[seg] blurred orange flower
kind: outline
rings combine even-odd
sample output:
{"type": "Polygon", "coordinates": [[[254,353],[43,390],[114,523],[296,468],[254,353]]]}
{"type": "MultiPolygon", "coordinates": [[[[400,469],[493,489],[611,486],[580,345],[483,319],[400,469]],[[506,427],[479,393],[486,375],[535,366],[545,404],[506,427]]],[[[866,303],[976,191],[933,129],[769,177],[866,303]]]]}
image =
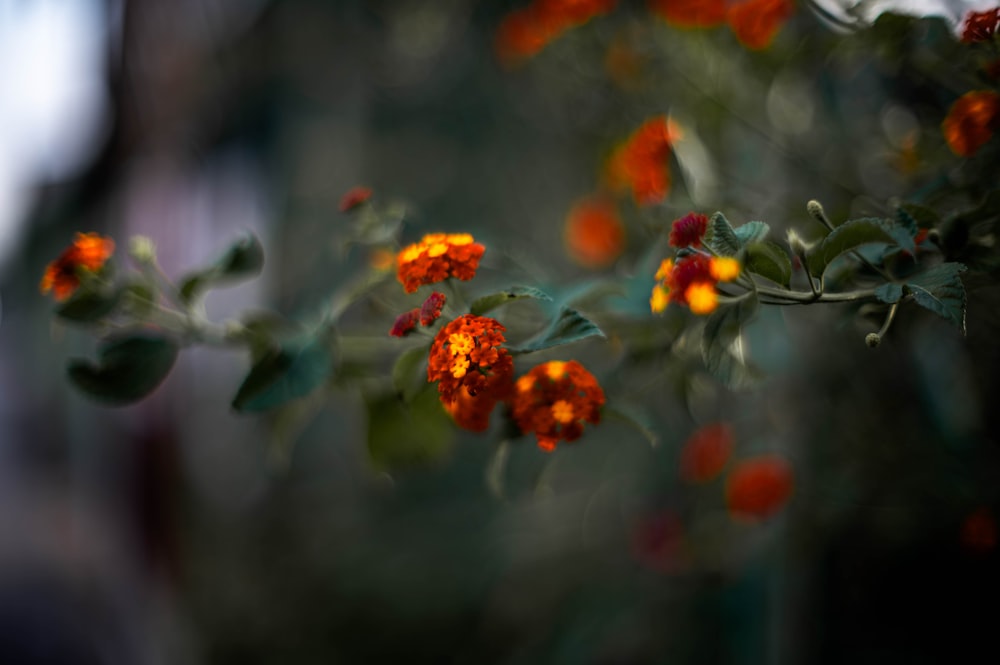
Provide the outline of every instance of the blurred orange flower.
{"type": "Polygon", "coordinates": [[[763,456],[741,462],[727,477],[726,488],[726,501],[730,514],[735,518],[763,519],[775,513],[785,505],[793,492],[793,476],[791,468],[785,460],[776,456],[763,456]]]}
{"type": "Polygon", "coordinates": [[[505,64],[514,64],[535,55],[551,42],[568,30],[583,24],[596,16],[609,12],[617,4],[617,0],[536,0],[532,4],[512,12],[505,16],[497,31],[495,47],[499,59],[505,64]]]}
{"type": "Polygon", "coordinates": [[[504,334],[505,327],[492,318],[466,314],[448,323],[437,333],[430,350],[428,368],[428,382],[437,381],[442,402],[448,405],[460,397],[460,390],[466,390],[471,397],[479,398],[485,396],[497,400],[506,399],[512,387],[513,362],[508,350],[500,346],[505,340],[504,334]]]}
{"type": "Polygon", "coordinates": [[[554,450],[559,440],[574,441],[582,435],[584,421],[595,425],[600,423],[600,408],[605,402],[605,395],[594,376],[576,361],[550,361],[537,366],[517,380],[512,401],[512,415],[523,433],[534,432],[537,437],[538,446],[549,453],[554,450]]]}
{"type": "Polygon", "coordinates": [[[732,427],[723,423],[705,425],[694,432],[688,439],[682,448],[679,468],[681,479],[693,483],[704,483],[712,480],[721,473],[732,453],[735,439],[732,427]]]}
{"type": "Polygon", "coordinates": [[[722,24],[726,17],[726,0],[649,0],[648,6],[651,12],[658,15],[670,24],[677,27],[705,28],[712,27],[722,24]]]}
{"type": "Polygon", "coordinates": [[[942,124],[942,130],[949,146],[955,154],[965,157],[971,156],[992,137],[997,124],[998,109],[1000,111],[1000,94],[986,90],[970,91],[961,96],[952,106],[942,124]]]}
{"type": "Polygon", "coordinates": [[[474,277],[481,258],[485,250],[484,246],[475,242],[470,234],[450,234],[436,233],[425,235],[421,241],[410,245],[399,252],[396,258],[397,277],[407,293],[413,293],[422,285],[437,283],[449,277],[454,277],[461,280],[469,280],[474,277]]]}
{"type": "Polygon", "coordinates": [[[791,0],[748,0],[728,7],[726,19],[740,43],[750,49],[759,50],[769,46],[777,33],[794,12],[794,6],[791,0]]]}
{"type": "Polygon", "coordinates": [[[593,268],[599,268],[609,265],[619,257],[624,249],[625,237],[624,228],[615,206],[612,202],[602,197],[591,197],[579,201],[570,211],[566,220],[564,237],[567,249],[572,258],[582,265],[593,268]]]}
{"type": "Polygon", "coordinates": [[[664,259],[654,278],[659,282],[654,286],[650,301],[651,312],[658,313],[663,312],[671,302],[687,305],[695,314],[708,314],[715,310],[718,304],[717,283],[736,280],[741,269],[737,259],[726,257],[712,257],[699,253],[684,255],[675,262],[671,259],[664,259]]]}
{"type": "Polygon", "coordinates": [[[671,143],[680,137],[680,132],[674,123],[665,116],[657,116],[647,120],[624,142],[615,149],[608,164],[607,178],[612,189],[619,191],[631,190],[635,202],[639,205],[651,205],[663,201],[668,194],[671,182],[668,162],[671,143]]]}
{"type": "Polygon", "coordinates": [[[95,272],[101,269],[114,252],[115,244],[111,238],[102,237],[95,233],[77,233],[71,246],[64,250],[57,259],[48,264],[39,286],[42,294],[47,294],[51,291],[57,301],[62,301],[70,297],[80,285],[80,270],[95,272]]]}

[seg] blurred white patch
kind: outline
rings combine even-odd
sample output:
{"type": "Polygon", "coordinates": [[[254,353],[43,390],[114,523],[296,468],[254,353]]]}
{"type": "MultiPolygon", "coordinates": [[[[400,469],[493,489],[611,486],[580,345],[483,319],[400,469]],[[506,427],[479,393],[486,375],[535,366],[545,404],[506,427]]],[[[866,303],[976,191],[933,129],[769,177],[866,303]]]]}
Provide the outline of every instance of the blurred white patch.
{"type": "Polygon", "coordinates": [[[109,103],[103,73],[108,31],[106,6],[98,0],[39,0],[24,2],[0,0],[0,267],[15,249],[25,209],[30,202],[30,188],[39,182],[57,181],[71,176],[90,161],[106,136],[109,103]]]}
{"type": "Polygon", "coordinates": [[[883,130],[890,144],[897,149],[908,147],[915,137],[919,135],[920,126],[916,116],[905,107],[893,104],[887,104],[882,110],[880,117],[883,130]]]}
{"type": "Polygon", "coordinates": [[[717,197],[718,182],[716,176],[717,170],[709,152],[694,130],[694,124],[681,119],[678,123],[682,133],[680,138],[675,140],[671,147],[679,165],[693,203],[699,206],[709,206],[717,197]]]}
{"type": "Polygon", "coordinates": [[[847,29],[864,27],[873,23],[881,14],[890,13],[914,16],[942,16],[956,31],[968,12],[989,9],[997,6],[996,0],[808,0],[807,5],[831,27],[847,29]]]}

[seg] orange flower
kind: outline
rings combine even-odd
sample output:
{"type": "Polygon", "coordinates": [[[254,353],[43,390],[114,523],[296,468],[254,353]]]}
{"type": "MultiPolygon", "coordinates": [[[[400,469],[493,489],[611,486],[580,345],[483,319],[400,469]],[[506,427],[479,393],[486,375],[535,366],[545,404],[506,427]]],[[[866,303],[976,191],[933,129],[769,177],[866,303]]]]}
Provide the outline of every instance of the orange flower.
{"type": "Polygon", "coordinates": [[[95,272],[101,269],[113,253],[116,243],[110,238],[102,237],[95,233],[77,233],[72,245],[68,248],[54,261],[48,264],[40,284],[40,290],[43,295],[52,291],[57,301],[64,301],[80,286],[80,270],[95,272]]]}
{"type": "Polygon", "coordinates": [[[625,238],[624,228],[614,205],[604,198],[592,197],[578,202],[571,210],[566,220],[565,231],[565,242],[570,255],[582,265],[593,268],[604,267],[614,262],[623,251],[625,238]]]}
{"type": "Polygon", "coordinates": [[[704,483],[712,480],[720,473],[728,461],[734,446],[734,435],[731,425],[720,423],[705,426],[697,430],[688,438],[681,452],[680,467],[680,475],[683,480],[693,483],[704,483]]]}
{"type": "Polygon", "coordinates": [[[749,49],[758,50],[768,47],[779,30],[794,12],[794,6],[790,0],[748,0],[732,6],[727,10],[726,19],[739,41],[749,49]]]}
{"type": "Polygon", "coordinates": [[[404,337],[414,330],[420,318],[421,311],[418,307],[401,314],[396,318],[392,327],[389,332],[389,336],[400,337],[404,337]]]}
{"type": "Polygon", "coordinates": [[[373,193],[370,188],[362,186],[356,186],[345,193],[341,199],[339,205],[340,212],[348,212],[368,201],[373,193]]]}
{"type": "Polygon", "coordinates": [[[968,157],[972,155],[991,138],[997,123],[998,108],[1000,110],[1000,94],[992,91],[981,90],[969,92],[961,96],[952,106],[942,124],[942,128],[946,141],[953,152],[959,156],[968,157]]]}
{"type": "Polygon", "coordinates": [[[650,300],[651,312],[658,313],[664,311],[670,302],[687,305],[695,314],[708,314],[715,310],[718,304],[717,283],[736,280],[741,270],[738,260],[727,257],[712,257],[699,253],[684,255],[675,262],[671,259],[664,259],[655,276],[658,283],[654,286],[650,300]]]}
{"type": "Polygon", "coordinates": [[[448,405],[460,397],[460,389],[466,390],[470,396],[475,398],[488,397],[495,401],[504,399],[510,394],[513,369],[513,361],[507,349],[499,347],[505,340],[503,334],[505,327],[492,318],[466,314],[450,322],[438,331],[430,350],[428,369],[428,382],[438,381],[438,388],[442,402],[448,405]]]}
{"type": "Polygon", "coordinates": [[[421,285],[437,283],[449,277],[455,277],[463,281],[472,279],[475,275],[480,260],[485,250],[484,246],[475,242],[470,234],[449,234],[438,233],[425,235],[420,242],[412,244],[400,251],[396,258],[397,270],[397,277],[407,293],[414,293],[421,285]]]}
{"type": "Polygon", "coordinates": [[[559,440],[574,441],[583,434],[583,422],[594,424],[600,423],[600,407],[605,403],[605,395],[595,378],[577,361],[551,361],[537,366],[517,380],[512,401],[512,415],[522,432],[535,432],[539,447],[548,452],[554,450],[559,440]]]}
{"type": "Polygon", "coordinates": [[[676,126],[665,116],[657,116],[646,121],[623,143],[614,150],[608,165],[607,179],[612,188],[617,191],[631,190],[634,199],[638,205],[650,205],[660,202],[666,198],[670,187],[670,174],[668,164],[671,142],[680,136],[676,126]]]}
{"type": "Polygon", "coordinates": [[[724,22],[726,15],[725,0],[649,0],[648,6],[651,12],[658,15],[670,24],[677,27],[690,28],[706,28],[719,25],[724,22]]]}
{"type": "Polygon", "coordinates": [[[785,460],[776,456],[761,456],[741,463],[729,474],[726,484],[726,502],[731,515],[736,518],[763,519],[773,514],[783,507],[790,497],[793,489],[792,469],[785,460]]]}
{"type": "Polygon", "coordinates": [[[532,57],[568,30],[585,23],[595,16],[606,13],[617,4],[617,0],[536,0],[533,4],[512,12],[503,19],[498,29],[495,46],[498,56],[502,62],[509,65],[532,57]]]}
{"type": "Polygon", "coordinates": [[[490,416],[498,400],[487,394],[472,396],[466,388],[462,387],[457,391],[455,400],[451,402],[443,402],[445,409],[460,428],[475,432],[482,432],[488,429],[490,416]]]}

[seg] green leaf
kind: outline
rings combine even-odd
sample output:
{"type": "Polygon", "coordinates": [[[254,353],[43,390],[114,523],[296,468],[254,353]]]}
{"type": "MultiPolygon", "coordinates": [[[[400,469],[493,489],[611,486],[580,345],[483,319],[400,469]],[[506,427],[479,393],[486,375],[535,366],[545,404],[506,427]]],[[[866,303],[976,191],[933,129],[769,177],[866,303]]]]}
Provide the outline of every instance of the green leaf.
{"type": "Polygon", "coordinates": [[[807,254],[808,267],[812,275],[818,277],[822,275],[830,263],[843,254],[854,250],[866,244],[875,243],[896,243],[895,230],[903,230],[892,225],[888,220],[876,218],[862,218],[848,221],[831,231],[820,244],[807,254]]]}
{"type": "Polygon", "coordinates": [[[121,299],[121,291],[117,289],[88,289],[79,291],[55,309],[55,314],[65,320],[77,323],[88,323],[96,321],[110,314],[117,306],[121,299]]]}
{"type": "Polygon", "coordinates": [[[470,305],[470,313],[474,315],[481,315],[509,302],[525,298],[530,298],[545,301],[551,301],[552,299],[549,295],[535,288],[520,286],[515,286],[505,290],[478,298],[470,305]]]}
{"type": "Polygon", "coordinates": [[[127,311],[129,315],[139,319],[145,318],[153,309],[156,303],[157,294],[154,288],[148,281],[137,281],[127,285],[122,292],[123,308],[127,311]]]}
{"type": "Polygon", "coordinates": [[[289,342],[265,352],[254,364],[239,388],[232,402],[233,408],[240,412],[257,412],[271,409],[290,401],[307,395],[326,382],[333,370],[333,355],[330,341],[321,333],[308,339],[296,342],[289,342]]]}
{"type": "Polygon", "coordinates": [[[944,263],[933,267],[923,273],[910,277],[905,286],[917,304],[941,316],[955,325],[965,334],[966,330],[965,322],[966,292],[959,274],[967,269],[962,263],[944,263]]]}
{"type": "Polygon", "coordinates": [[[116,406],[132,403],[150,394],[165,378],[174,364],[178,351],[176,343],[167,338],[149,334],[107,339],[98,350],[98,364],[80,359],[71,360],[67,368],[69,379],[74,386],[92,398],[116,406]]]}
{"type": "Polygon", "coordinates": [[[212,265],[185,278],[181,283],[179,292],[182,300],[187,303],[192,302],[206,290],[221,285],[252,278],[260,274],[264,263],[264,252],[259,240],[251,233],[238,240],[212,265]]]}
{"type": "Polygon", "coordinates": [[[730,223],[721,212],[715,212],[710,219],[703,241],[706,246],[716,253],[722,256],[736,256],[741,248],[741,242],[730,223]]]}
{"type": "Polygon", "coordinates": [[[746,245],[745,267],[748,271],[766,278],[785,287],[789,287],[792,271],[792,263],[786,251],[780,245],[766,240],[765,242],[753,242],[746,245]]]}
{"type": "Polygon", "coordinates": [[[738,240],[740,247],[743,247],[750,243],[763,241],[770,231],[769,227],[766,223],[759,221],[751,221],[734,229],[734,233],[738,240]]]}
{"type": "Polygon", "coordinates": [[[407,403],[411,402],[419,390],[427,384],[426,373],[420,371],[428,357],[429,347],[424,344],[407,350],[400,354],[393,366],[392,373],[392,383],[399,396],[407,403]]]}
{"type": "Polygon", "coordinates": [[[576,341],[593,336],[605,337],[604,333],[591,321],[572,308],[562,307],[558,315],[544,332],[519,346],[507,346],[511,352],[516,354],[533,352],[576,341]]]}
{"type": "Polygon", "coordinates": [[[759,371],[750,365],[745,357],[742,339],[742,328],[756,313],[759,303],[756,296],[752,295],[734,304],[721,306],[706,320],[702,342],[702,356],[707,369],[724,384],[732,388],[739,388],[747,386],[758,378],[759,371]]]}
{"type": "Polygon", "coordinates": [[[903,289],[902,285],[894,283],[886,283],[876,288],[874,294],[878,300],[884,303],[891,304],[898,302],[902,297],[903,293],[903,289]]]}
{"type": "Polygon", "coordinates": [[[370,459],[375,468],[387,470],[425,465],[442,457],[449,451],[455,435],[455,426],[440,403],[437,390],[428,384],[408,406],[394,394],[373,396],[367,400],[368,418],[367,446],[370,459]]]}

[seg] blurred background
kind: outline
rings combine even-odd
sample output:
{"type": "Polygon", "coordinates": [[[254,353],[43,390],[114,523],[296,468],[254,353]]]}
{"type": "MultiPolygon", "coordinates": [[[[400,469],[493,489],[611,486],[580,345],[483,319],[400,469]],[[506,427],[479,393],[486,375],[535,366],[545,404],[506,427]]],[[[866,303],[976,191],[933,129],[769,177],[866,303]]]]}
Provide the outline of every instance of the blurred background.
{"type": "MultiPolygon", "coordinates": [[[[73,392],[64,377],[66,359],[94,354],[88,334],[55,323],[37,285],[46,265],[81,231],[153,239],[166,274],[179,275],[210,260],[246,230],[262,238],[268,259],[261,279],[209,295],[209,314],[217,321],[260,306],[302,318],[370,260],[362,248],[343,249],[340,196],[357,184],[406,209],[405,242],[432,231],[470,232],[489,249],[473,291],[523,282],[559,292],[598,277],[639,275],[663,226],[691,210],[769,222],[779,239],[791,225],[811,230],[804,202],[818,198],[833,219],[892,213],[894,196],[951,212],[976,202],[996,164],[958,165],[940,137],[939,122],[967,81],[952,71],[956,23],[971,3],[882,3],[946,19],[885,17],[872,27],[878,3],[799,3],[768,49],[749,51],[725,28],[680,30],[631,1],[562,35],[529,60],[511,64],[496,55],[497,26],[524,3],[396,0],[0,0],[0,662],[9,663],[727,663],[939,663],[996,653],[998,450],[996,280],[970,284],[967,337],[926,312],[903,309],[886,343],[873,352],[861,340],[879,326],[838,305],[763,312],[747,336],[750,353],[768,377],[748,392],[724,389],[685,352],[684,317],[593,309],[587,314],[616,334],[524,359],[526,364],[570,354],[588,364],[612,400],[644,410],[657,443],[613,419],[547,456],[528,437],[513,440],[498,472],[499,422],[487,436],[454,431],[445,450],[420,464],[387,469],[368,458],[366,395],[348,382],[330,391],[279,464],[273,456],[275,417],[236,414],[228,406],[248,366],[241,352],[189,348],[152,398],[114,411],[73,392]],[[673,183],[665,203],[645,209],[617,200],[626,239],[620,257],[601,269],[578,264],[564,242],[567,211],[602,187],[604,164],[616,144],[654,115],[668,115],[684,132],[669,161],[673,183]],[[736,521],[726,510],[722,480],[691,487],[677,478],[679,452],[693,430],[718,421],[733,426],[736,460],[775,453],[794,469],[794,493],[783,510],[761,522],[736,521]],[[491,477],[502,476],[502,498],[489,490],[491,477]]],[[[393,314],[362,306],[347,319],[362,335],[383,339],[393,314]]]]}

